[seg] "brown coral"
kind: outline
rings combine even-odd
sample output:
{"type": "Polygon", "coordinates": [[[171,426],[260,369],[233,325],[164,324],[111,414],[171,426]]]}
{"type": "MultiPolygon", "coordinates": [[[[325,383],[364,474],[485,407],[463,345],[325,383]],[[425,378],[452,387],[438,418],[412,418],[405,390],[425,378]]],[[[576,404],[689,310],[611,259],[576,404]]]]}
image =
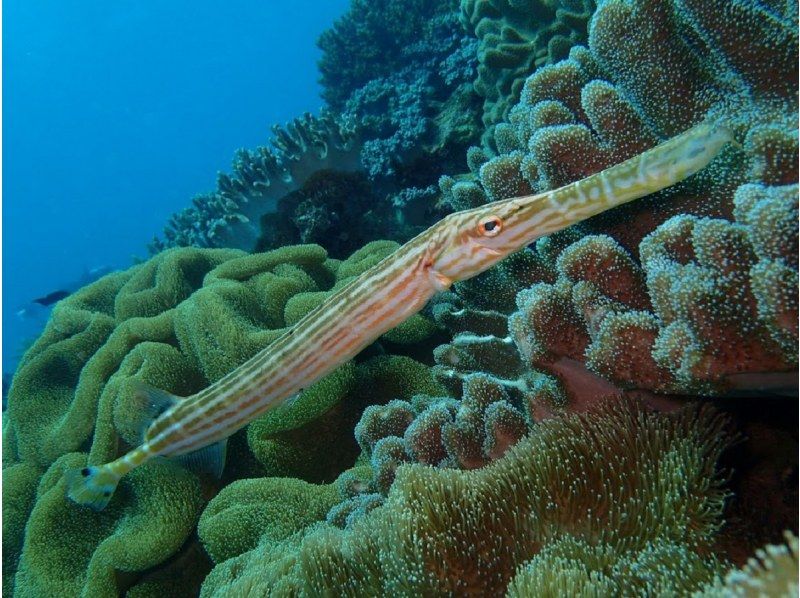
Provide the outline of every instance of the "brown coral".
{"type": "MultiPolygon", "coordinates": [[[[725,119],[734,129],[742,147],[729,147],[707,169],[672,188],[594,218],[574,230],[577,235],[597,232],[572,245],[557,242],[555,250],[540,239],[534,261],[552,265],[556,256],[558,279],[544,269],[519,298],[521,313],[511,319],[512,336],[530,365],[547,368],[554,375],[586,366],[619,387],[670,392],[712,394],[741,389],[768,391],[791,385],[797,359],[797,176],[796,85],[797,43],[796,14],[791,7],[695,0],[610,0],[601,4],[590,21],[588,47],[573,46],[567,59],[535,69],[522,85],[519,102],[494,129],[494,142],[471,152],[470,167],[489,200],[507,196],[525,180],[535,192],[567,184],[628,158],[705,119],[725,119]]],[[[455,186],[441,188],[455,206],[455,186]]],[[[490,275],[479,280],[492,289],[499,280],[490,275]]],[[[474,185],[467,176],[458,182],[459,190],[474,185]]],[[[483,307],[472,295],[465,293],[468,305],[483,307]]]]}

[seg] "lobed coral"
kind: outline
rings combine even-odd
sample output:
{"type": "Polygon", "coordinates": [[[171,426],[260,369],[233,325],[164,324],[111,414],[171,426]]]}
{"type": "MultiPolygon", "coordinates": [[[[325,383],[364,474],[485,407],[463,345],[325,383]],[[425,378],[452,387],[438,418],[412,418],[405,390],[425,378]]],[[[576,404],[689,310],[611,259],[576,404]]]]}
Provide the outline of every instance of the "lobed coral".
{"type": "Polygon", "coordinates": [[[482,139],[491,144],[493,126],[503,121],[511,107],[517,102],[525,79],[537,69],[565,58],[573,45],[586,42],[588,22],[595,8],[595,0],[565,0],[522,3],[505,0],[461,0],[461,18],[465,25],[479,40],[477,54],[479,62],[475,88],[484,101],[482,120],[487,130],[482,139]]]}
{"type": "MultiPolygon", "coordinates": [[[[39,482],[34,505],[25,528],[25,536],[13,585],[13,596],[33,596],[49,595],[72,596],[84,594],[94,596],[117,596],[135,585],[137,572],[145,571],[175,555],[193,530],[203,502],[197,478],[178,466],[164,462],[150,464],[135,472],[123,483],[124,503],[118,501],[102,514],[80,508],[66,498],[62,473],[68,468],[85,466],[86,454],[70,453],[56,460],[39,482]]],[[[183,592],[198,586],[199,577],[161,581],[161,592],[183,585],[183,592]]]]}
{"type": "Polygon", "coordinates": [[[687,394],[718,394],[737,389],[758,390],[791,386],[796,359],[797,270],[790,265],[796,261],[797,186],[765,189],[757,186],[742,186],[735,199],[737,214],[748,223],[677,215],[663,224],[641,242],[641,264],[609,236],[590,235],[569,246],[559,255],[557,282],[538,284],[518,296],[519,313],[512,316],[510,326],[531,365],[547,368],[562,358],[585,362],[588,369],[623,387],[687,394]],[[762,226],[772,230],[773,254],[755,249],[764,233],[762,226]],[[769,218],[747,220],[747,199],[769,218]]]}
{"type": "MultiPolygon", "coordinates": [[[[204,576],[208,566],[190,537],[205,501],[219,489],[219,482],[198,477],[165,461],[142,467],[125,479],[108,509],[97,514],[66,500],[62,474],[65,468],[111,460],[139,442],[140,406],[130,400],[133,382],[141,380],[179,395],[189,395],[228,373],[272,340],[331,292],[397,248],[393,242],[374,242],[342,261],[331,260],[319,245],[291,246],[267,253],[248,255],[236,250],[182,248],[165,251],[145,263],[105,277],[59,303],[44,333],[25,355],[12,384],[4,433],[4,472],[19,484],[8,497],[4,533],[6,551],[5,587],[20,595],[71,594],[113,595],[141,583],[152,591],[165,591],[176,582],[171,568],[188,559],[187,588],[204,576]],[[76,525],[64,528],[64,520],[74,520],[76,525]],[[126,544],[136,545],[136,551],[121,549],[126,544]]],[[[291,409],[276,409],[231,438],[230,457],[222,483],[265,473],[303,477],[314,482],[331,481],[354,461],[358,446],[349,434],[364,404],[398,392],[399,387],[435,394],[443,391],[432,379],[428,367],[409,358],[390,354],[338,369],[303,392],[291,409]]],[[[421,324],[422,315],[395,334],[390,346],[431,333],[434,326],[421,324]]]]}

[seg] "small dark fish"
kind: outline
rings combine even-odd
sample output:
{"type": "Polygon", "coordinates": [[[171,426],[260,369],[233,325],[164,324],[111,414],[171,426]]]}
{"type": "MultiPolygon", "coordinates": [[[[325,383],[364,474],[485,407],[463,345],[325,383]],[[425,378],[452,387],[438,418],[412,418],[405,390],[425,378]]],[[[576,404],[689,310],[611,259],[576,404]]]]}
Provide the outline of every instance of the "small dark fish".
{"type": "Polygon", "coordinates": [[[50,293],[42,297],[37,298],[33,300],[33,302],[43,306],[49,306],[66,297],[72,293],[66,290],[58,290],[50,293]]]}

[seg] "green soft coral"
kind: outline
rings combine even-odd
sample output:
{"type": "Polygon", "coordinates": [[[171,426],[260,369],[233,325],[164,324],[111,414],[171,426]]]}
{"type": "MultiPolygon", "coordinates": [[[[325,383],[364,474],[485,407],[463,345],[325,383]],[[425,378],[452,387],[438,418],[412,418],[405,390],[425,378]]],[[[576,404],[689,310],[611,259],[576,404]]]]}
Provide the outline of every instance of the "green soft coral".
{"type": "Polygon", "coordinates": [[[26,463],[19,463],[3,469],[2,475],[3,479],[2,514],[3,525],[2,546],[3,593],[9,597],[13,592],[13,581],[17,568],[25,534],[25,526],[33,506],[37,488],[42,472],[36,466],[26,463]]]}
{"type": "Polygon", "coordinates": [[[212,559],[216,562],[221,562],[253,549],[258,545],[277,544],[303,528],[323,519],[328,511],[339,499],[339,494],[334,484],[316,485],[292,478],[265,478],[238,481],[226,487],[209,504],[204,511],[198,525],[198,533],[212,559]]]}
{"type": "Polygon", "coordinates": [[[14,596],[118,596],[136,579],[136,572],[144,571],[163,561],[178,550],[193,530],[203,502],[198,481],[193,475],[177,466],[165,461],[151,463],[138,469],[122,482],[120,488],[123,499],[115,501],[104,512],[96,512],[77,506],[66,498],[63,477],[64,469],[85,466],[86,455],[72,453],[59,458],[41,479],[36,495],[36,502],[28,521],[14,589],[14,596]]]}
{"type": "MultiPolygon", "coordinates": [[[[178,395],[191,395],[231,371],[269,343],[337,288],[385,257],[398,245],[375,241],[342,262],[328,258],[324,249],[315,245],[293,246],[251,256],[240,251],[185,248],[165,251],[145,263],[102,279],[58,303],[43,335],[25,355],[12,385],[4,434],[4,464],[10,480],[20,479],[8,501],[9,514],[4,525],[7,588],[20,558],[14,591],[22,595],[112,594],[118,590],[115,571],[143,572],[122,577],[126,588],[144,575],[132,595],[152,595],[180,585],[180,568],[189,571],[186,583],[206,572],[203,557],[189,558],[190,546],[166,563],[190,535],[204,501],[219,488],[208,479],[199,480],[179,467],[162,462],[142,467],[126,478],[107,511],[98,515],[66,502],[60,476],[66,466],[96,463],[107,462],[140,442],[141,406],[131,399],[137,379],[178,395]],[[62,545],[49,539],[53,534],[75,548],[74,553],[61,555],[62,545]],[[137,547],[120,556],[115,552],[124,538],[137,547]],[[77,523],[57,533],[51,528],[63,518],[77,523]],[[147,517],[161,523],[155,537],[147,531],[147,517]],[[34,498],[39,472],[49,468],[34,498]],[[141,532],[149,535],[146,542],[134,538],[141,532]],[[44,564],[48,559],[59,564],[48,569],[44,564]],[[173,504],[182,512],[172,515],[173,504]]],[[[361,365],[346,364],[301,393],[290,409],[279,409],[253,424],[251,432],[233,435],[225,481],[267,473],[330,482],[356,459],[357,449],[350,430],[367,403],[389,399],[404,386],[436,392],[428,367],[407,357],[385,356],[361,365]]],[[[315,519],[324,519],[328,506],[315,519]]]]}

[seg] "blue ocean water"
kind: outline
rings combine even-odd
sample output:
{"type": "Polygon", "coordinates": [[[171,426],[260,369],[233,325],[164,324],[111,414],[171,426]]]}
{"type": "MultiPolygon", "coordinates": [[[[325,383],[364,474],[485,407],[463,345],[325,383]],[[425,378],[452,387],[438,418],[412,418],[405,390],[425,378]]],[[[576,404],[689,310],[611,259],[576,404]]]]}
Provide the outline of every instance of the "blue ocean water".
{"type": "Polygon", "coordinates": [[[134,256],[146,256],[146,246],[172,213],[188,205],[193,195],[213,188],[217,171],[228,169],[235,148],[262,145],[269,137],[268,127],[321,107],[316,65],[319,53],[314,40],[347,6],[347,0],[295,0],[285,3],[243,0],[224,5],[206,0],[143,3],[131,1],[69,3],[10,1],[4,2],[3,64],[3,372],[12,372],[25,344],[40,331],[48,311],[31,304],[32,299],[83,284],[86,272],[98,268],[126,268],[134,256]]]}

